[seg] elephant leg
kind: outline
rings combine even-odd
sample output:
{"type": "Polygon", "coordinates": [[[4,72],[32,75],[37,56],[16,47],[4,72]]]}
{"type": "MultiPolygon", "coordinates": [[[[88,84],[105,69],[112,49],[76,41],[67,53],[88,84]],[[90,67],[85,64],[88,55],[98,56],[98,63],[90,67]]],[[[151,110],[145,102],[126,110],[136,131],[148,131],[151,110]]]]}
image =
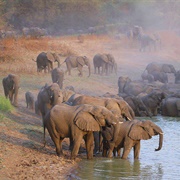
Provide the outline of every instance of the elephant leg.
{"type": "Polygon", "coordinates": [[[138,143],[137,142],[133,148],[134,150],[134,159],[139,159],[140,149],[140,141],[138,143]]]}
{"type": "Polygon", "coordinates": [[[93,132],[94,138],[94,146],[95,144],[94,149],[94,153],[95,155],[99,153],[100,149],[100,138],[99,131],[95,131],[97,132],[93,132]]]}
{"type": "Polygon", "coordinates": [[[132,146],[133,147],[132,143],[133,145],[133,140],[127,139],[125,139],[124,146],[124,148],[123,153],[121,158],[123,159],[127,159],[128,156],[131,150],[132,146]]]}
{"type": "Polygon", "coordinates": [[[74,135],[73,142],[73,148],[71,152],[71,159],[74,160],[75,160],[76,157],[78,153],[82,139],[83,139],[83,134],[79,134],[75,136],[74,135]]]}
{"type": "Polygon", "coordinates": [[[62,140],[64,139],[54,138],[53,141],[56,147],[56,152],[58,157],[59,156],[63,155],[62,146],[62,140]]]}
{"type": "Polygon", "coordinates": [[[77,70],[78,68],[79,74],[77,75],[82,76],[83,76],[82,67],[84,66],[78,65],[77,70]]]}
{"type": "Polygon", "coordinates": [[[115,144],[113,143],[109,143],[109,149],[108,154],[108,158],[111,158],[113,156],[113,152],[115,144]]]}
{"type": "Polygon", "coordinates": [[[117,148],[117,156],[120,157],[121,153],[121,148],[117,148]]]}
{"type": "Polygon", "coordinates": [[[93,150],[94,146],[93,145],[94,137],[92,132],[89,132],[87,135],[86,139],[86,143],[87,155],[87,159],[92,159],[93,157],[93,150]]]}
{"type": "Polygon", "coordinates": [[[9,91],[9,98],[11,103],[13,103],[13,91],[9,91]]]}

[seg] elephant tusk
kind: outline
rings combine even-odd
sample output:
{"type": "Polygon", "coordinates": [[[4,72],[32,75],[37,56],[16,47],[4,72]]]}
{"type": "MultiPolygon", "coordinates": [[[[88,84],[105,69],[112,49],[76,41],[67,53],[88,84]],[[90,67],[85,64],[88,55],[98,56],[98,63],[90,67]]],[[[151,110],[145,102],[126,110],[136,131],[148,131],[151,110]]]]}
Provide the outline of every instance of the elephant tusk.
{"type": "Polygon", "coordinates": [[[119,122],[119,124],[122,124],[124,122],[119,122]]]}
{"type": "Polygon", "coordinates": [[[165,134],[163,133],[159,132],[161,133],[158,134],[165,134]]]}
{"type": "Polygon", "coordinates": [[[116,125],[116,122],[112,122],[113,125],[116,125]]]}

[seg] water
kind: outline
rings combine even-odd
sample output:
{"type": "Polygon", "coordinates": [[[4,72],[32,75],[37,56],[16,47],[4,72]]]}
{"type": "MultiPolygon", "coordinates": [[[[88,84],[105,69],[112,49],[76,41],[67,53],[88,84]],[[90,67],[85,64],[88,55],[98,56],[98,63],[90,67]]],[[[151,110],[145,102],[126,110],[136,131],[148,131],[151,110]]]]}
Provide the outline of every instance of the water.
{"type": "Polygon", "coordinates": [[[180,122],[180,118],[168,117],[157,116],[151,120],[156,123],[159,127],[160,126],[164,133],[164,137],[163,146],[160,151],[154,151],[158,146],[159,140],[159,136],[154,136],[149,140],[142,140],[141,143],[140,160],[133,160],[133,150],[129,155],[127,160],[123,160],[119,158],[109,158],[97,157],[92,160],[88,160],[84,159],[79,163],[79,168],[74,171],[70,179],[87,180],[99,180],[103,179],[104,180],[108,179],[119,180],[176,180],[180,180],[180,122]]]}

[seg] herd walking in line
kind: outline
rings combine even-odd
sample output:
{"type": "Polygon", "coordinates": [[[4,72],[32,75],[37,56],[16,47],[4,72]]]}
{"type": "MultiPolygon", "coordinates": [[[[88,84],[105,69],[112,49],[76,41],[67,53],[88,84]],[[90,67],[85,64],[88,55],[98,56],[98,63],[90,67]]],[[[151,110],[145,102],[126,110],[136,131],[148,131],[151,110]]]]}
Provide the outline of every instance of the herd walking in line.
{"type": "MultiPolygon", "coordinates": [[[[149,64],[143,72],[140,80],[132,80],[128,77],[123,76],[119,76],[117,84],[117,94],[112,94],[108,93],[98,97],[86,95],[75,92],[73,87],[63,87],[64,78],[67,72],[70,76],[72,68],[77,68],[79,77],[83,76],[83,66],[88,66],[88,77],[90,78],[92,69],[89,58],[85,56],[69,56],[61,63],[58,54],[50,52],[42,52],[37,57],[35,61],[37,66],[37,73],[47,72],[51,74],[52,84],[45,84],[38,92],[37,99],[30,90],[25,93],[25,97],[27,108],[33,109],[35,113],[42,117],[42,123],[44,130],[44,146],[46,143],[45,133],[47,129],[51,138],[55,145],[57,156],[63,155],[62,142],[64,138],[70,138],[70,144],[71,158],[75,159],[78,154],[82,139],[85,140],[87,155],[87,159],[92,159],[94,155],[102,151],[102,156],[107,157],[120,156],[122,147],[123,151],[121,158],[126,159],[132,148],[134,148],[134,158],[138,160],[140,151],[140,140],[149,140],[152,136],[159,135],[159,145],[156,151],[161,150],[163,143],[163,130],[150,120],[142,121],[136,119],[139,117],[152,117],[158,115],[180,117],[180,70],[176,70],[172,64],[162,64],[153,62],[149,64]],[[168,77],[168,73],[173,74],[175,81],[169,84],[168,77]],[[60,67],[64,62],[67,68],[66,72],[60,67]],[[52,66],[57,61],[57,67],[52,66]]],[[[94,75],[108,75],[112,73],[117,74],[117,62],[112,54],[95,54],[93,59],[94,71],[94,75]]],[[[14,106],[18,106],[18,91],[20,87],[20,79],[18,75],[10,74],[2,80],[5,95],[14,106]]],[[[133,34],[135,39],[136,33],[133,34]]]]}

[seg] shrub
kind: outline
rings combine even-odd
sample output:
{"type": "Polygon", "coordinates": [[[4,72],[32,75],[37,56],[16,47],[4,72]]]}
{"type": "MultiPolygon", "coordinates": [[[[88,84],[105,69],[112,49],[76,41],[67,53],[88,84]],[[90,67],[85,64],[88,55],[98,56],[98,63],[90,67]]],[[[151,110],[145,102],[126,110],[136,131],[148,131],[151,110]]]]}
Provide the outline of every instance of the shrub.
{"type": "Polygon", "coordinates": [[[5,98],[4,96],[0,96],[0,111],[11,112],[14,108],[11,104],[9,100],[10,99],[5,98]]]}

